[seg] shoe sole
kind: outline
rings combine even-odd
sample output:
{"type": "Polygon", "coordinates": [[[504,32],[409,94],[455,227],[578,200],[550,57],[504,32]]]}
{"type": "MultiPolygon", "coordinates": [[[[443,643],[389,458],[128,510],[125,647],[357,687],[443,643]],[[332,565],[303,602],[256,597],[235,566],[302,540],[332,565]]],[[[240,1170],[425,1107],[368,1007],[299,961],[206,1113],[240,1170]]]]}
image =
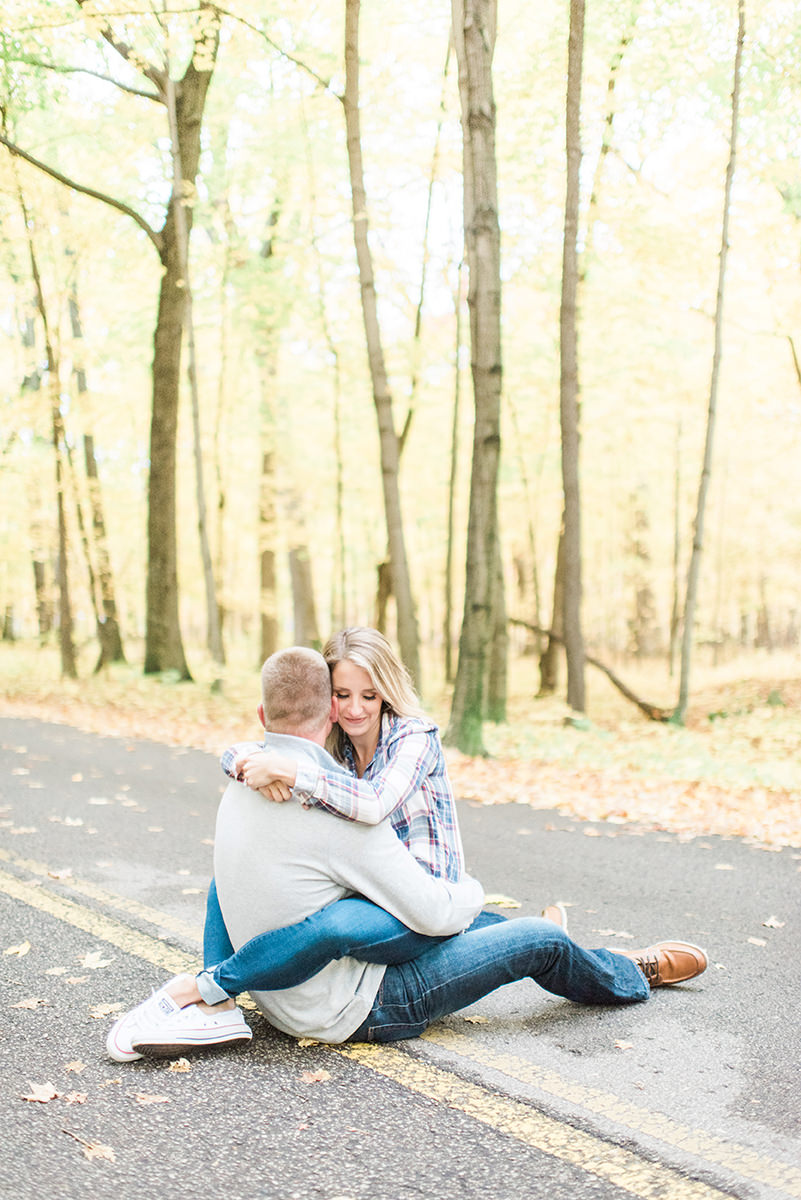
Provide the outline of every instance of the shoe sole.
{"type": "Polygon", "coordinates": [[[183,1041],[177,1039],[171,1042],[162,1042],[149,1044],[145,1042],[137,1042],[133,1045],[133,1049],[144,1057],[155,1058],[171,1057],[188,1053],[196,1050],[207,1049],[211,1050],[217,1047],[251,1043],[253,1034],[238,1033],[221,1037],[217,1035],[205,1039],[199,1036],[183,1041]]]}
{"type": "Polygon", "coordinates": [[[542,911],[541,915],[543,919],[549,920],[558,926],[566,933],[568,929],[568,917],[564,905],[558,903],[547,906],[548,908],[557,910],[561,919],[555,922],[552,917],[547,916],[547,909],[542,911]]]}

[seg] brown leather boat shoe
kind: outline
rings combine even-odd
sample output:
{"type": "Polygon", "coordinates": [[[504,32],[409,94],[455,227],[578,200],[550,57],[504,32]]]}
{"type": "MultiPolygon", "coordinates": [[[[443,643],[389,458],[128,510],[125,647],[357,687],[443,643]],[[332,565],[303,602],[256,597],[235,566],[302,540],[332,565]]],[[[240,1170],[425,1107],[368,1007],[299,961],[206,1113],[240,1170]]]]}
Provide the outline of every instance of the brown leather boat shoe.
{"type": "Polygon", "coordinates": [[[658,987],[679,983],[693,978],[704,972],[708,965],[708,959],[704,950],[693,944],[680,941],[664,941],[641,950],[630,951],[617,949],[613,952],[629,957],[639,966],[652,989],[658,987]]]}

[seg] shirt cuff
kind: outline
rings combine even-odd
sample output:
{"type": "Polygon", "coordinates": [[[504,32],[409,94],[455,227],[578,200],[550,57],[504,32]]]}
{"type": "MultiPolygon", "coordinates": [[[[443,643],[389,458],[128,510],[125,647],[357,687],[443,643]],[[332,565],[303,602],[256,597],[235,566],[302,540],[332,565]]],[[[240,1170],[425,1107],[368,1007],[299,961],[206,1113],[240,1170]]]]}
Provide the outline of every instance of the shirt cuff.
{"type": "Polygon", "coordinates": [[[312,763],[298,760],[295,783],[292,789],[292,796],[299,801],[305,807],[311,807],[314,803],[315,798],[314,794],[319,784],[321,772],[317,766],[312,763]]]}

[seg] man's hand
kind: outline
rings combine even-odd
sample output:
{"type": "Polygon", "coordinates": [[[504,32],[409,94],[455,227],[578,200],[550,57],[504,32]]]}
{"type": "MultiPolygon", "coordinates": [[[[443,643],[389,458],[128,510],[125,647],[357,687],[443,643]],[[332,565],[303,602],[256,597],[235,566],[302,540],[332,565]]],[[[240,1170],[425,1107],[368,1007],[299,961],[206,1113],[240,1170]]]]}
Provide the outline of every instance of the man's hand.
{"type": "Polygon", "coordinates": [[[297,768],[294,761],[269,751],[259,751],[250,754],[236,763],[237,777],[248,786],[261,792],[268,798],[278,801],[284,801],[290,799],[292,787],[295,781],[297,768]]]}

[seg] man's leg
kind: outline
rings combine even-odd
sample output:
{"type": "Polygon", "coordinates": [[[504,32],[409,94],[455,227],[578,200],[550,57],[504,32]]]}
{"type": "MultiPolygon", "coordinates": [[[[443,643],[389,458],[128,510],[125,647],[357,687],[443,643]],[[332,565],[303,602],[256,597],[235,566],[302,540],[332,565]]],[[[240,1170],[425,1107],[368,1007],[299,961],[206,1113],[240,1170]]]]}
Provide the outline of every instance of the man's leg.
{"type": "Polygon", "coordinates": [[[585,950],[572,941],[564,930],[550,921],[537,918],[519,918],[470,930],[428,951],[413,962],[389,967],[370,1015],[350,1040],[390,1041],[418,1036],[436,1019],[470,1005],[502,985],[529,977],[549,992],[582,1004],[623,1004],[646,1000],[651,988],[635,961],[605,949],[585,950]]]}

